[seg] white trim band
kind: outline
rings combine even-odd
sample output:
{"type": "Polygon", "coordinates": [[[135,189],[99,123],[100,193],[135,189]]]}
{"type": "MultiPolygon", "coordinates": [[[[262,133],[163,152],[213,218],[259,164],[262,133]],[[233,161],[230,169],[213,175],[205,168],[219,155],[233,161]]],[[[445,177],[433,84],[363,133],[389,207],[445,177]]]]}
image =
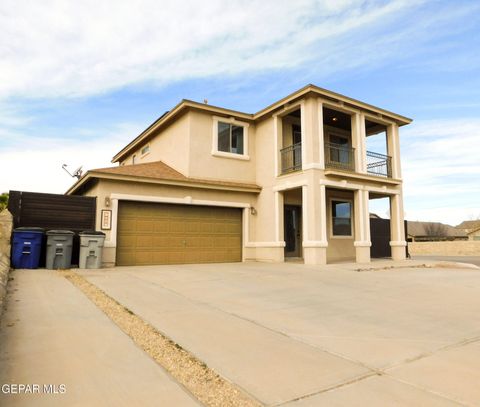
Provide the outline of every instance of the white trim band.
{"type": "Polygon", "coordinates": [[[276,248],[285,247],[287,243],[280,241],[273,241],[271,242],[250,242],[245,244],[245,247],[250,248],[276,248]]]}
{"type": "Polygon", "coordinates": [[[371,247],[372,245],[373,244],[369,241],[355,241],[354,243],[354,247],[371,247]]]}
{"type": "Polygon", "coordinates": [[[305,248],[327,248],[328,246],[328,241],[304,241],[301,245],[305,248]]]}
{"type": "Polygon", "coordinates": [[[390,241],[390,243],[389,243],[391,247],[405,247],[407,246],[407,242],[405,241],[390,241]]]}

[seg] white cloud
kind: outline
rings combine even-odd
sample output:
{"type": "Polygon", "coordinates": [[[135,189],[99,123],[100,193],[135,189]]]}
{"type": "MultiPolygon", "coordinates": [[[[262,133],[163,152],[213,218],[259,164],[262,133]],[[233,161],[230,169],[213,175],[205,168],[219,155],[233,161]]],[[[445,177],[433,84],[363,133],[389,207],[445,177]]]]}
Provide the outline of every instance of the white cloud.
{"type": "Polygon", "coordinates": [[[15,140],[11,146],[0,150],[0,192],[15,190],[38,192],[64,193],[76,180],[70,177],[62,168],[62,164],[68,164],[68,168],[71,172],[82,164],[84,170],[112,166],[110,161],[114,153],[122,148],[138,134],[139,127],[132,124],[120,124],[111,129],[103,130],[104,137],[95,140],[79,138],[75,139],[47,138],[33,138],[21,132],[10,132],[10,138],[15,140]]]}
{"type": "MultiPolygon", "coordinates": [[[[206,2],[186,1],[91,1],[74,2],[56,1],[26,2],[18,1],[3,1],[0,5],[0,97],[17,96],[68,96],[97,94],[128,85],[145,82],[164,83],[190,78],[292,67],[315,60],[320,70],[330,72],[369,62],[385,53],[373,52],[378,44],[385,40],[381,35],[371,38],[368,43],[371,52],[366,52],[360,40],[361,33],[374,29],[378,25],[388,25],[389,18],[399,18],[401,12],[412,8],[411,3],[404,0],[394,0],[389,2],[352,0],[250,1],[231,1],[211,0],[206,2]],[[355,41],[342,39],[342,35],[359,29],[355,41]],[[321,40],[326,40],[320,48],[311,46],[321,40]]],[[[396,52],[390,43],[389,52],[396,52]]]]}
{"type": "Polygon", "coordinates": [[[401,140],[402,148],[402,160],[406,217],[410,220],[438,221],[455,225],[466,219],[480,214],[480,161],[479,157],[480,145],[480,119],[461,118],[463,119],[448,119],[428,120],[416,122],[402,130],[401,140]]]}

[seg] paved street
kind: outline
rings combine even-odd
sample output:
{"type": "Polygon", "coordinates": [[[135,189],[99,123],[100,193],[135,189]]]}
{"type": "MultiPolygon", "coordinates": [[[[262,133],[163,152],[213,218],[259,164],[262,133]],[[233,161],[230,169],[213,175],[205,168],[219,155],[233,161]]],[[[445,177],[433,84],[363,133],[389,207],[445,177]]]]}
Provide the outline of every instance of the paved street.
{"type": "MultiPolygon", "coordinates": [[[[84,271],[80,274],[193,354],[217,372],[266,405],[305,406],[436,406],[479,405],[480,395],[477,379],[480,374],[480,269],[410,267],[421,264],[412,260],[396,264],[401,268],[391,269],[393,262],[381,261],[365,266],[342,264],[324,267],[299,264],[263,264],[259,263],[134,267],[84,271]]],[[[143,397],[141,405],[156,405],[153,400],[166,400],[164,405],[195,405],[189,394],[138,348],[68,281],[54,271],[15,271],[7,313],[3,317],[0,338],[0,382],[67,383],[68,392],[48,400],[86,401],[89,405],[112,399],[116,405],[127,405],[137,397],[143,397]]],[[[25,406],[26,397],[10,396],[9,400],[25,406]]]]}

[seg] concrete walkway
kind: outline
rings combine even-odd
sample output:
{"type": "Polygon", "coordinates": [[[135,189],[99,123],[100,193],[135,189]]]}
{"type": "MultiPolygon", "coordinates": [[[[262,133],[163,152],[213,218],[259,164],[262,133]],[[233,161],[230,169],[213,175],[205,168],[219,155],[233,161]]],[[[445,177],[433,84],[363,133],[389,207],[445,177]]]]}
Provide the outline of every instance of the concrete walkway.
{"type": "Polygon", "coordinates": [[[7,309],[2,318],[0,329],[0,386],[0,405],[7,406],[199,406],[197,402],[122,332],[77,289],[57,272],[44,270],[20,270],[12,273],[14,280],[10,282],[7,309]],[[7,390],[15,388],[5,384],[37,384],[43,394],[5,394],[7,390]],[[58,394],[44,394],[43,385],[54,385],[58,394]],[[64,385],[66,390],[63,394],[60,385],[64,385]]]}
{"type": "Polygon", "coordinates": [[[408,268],[422,263],[408,261],[396,264],[402,268],[390,269],[392,262],[376,262],[363,267],[350,264],[316,267],[299,264],[261,264],[257,263],[144,267],[128,267],[98,271],[82,271],[83,276],[194,354],[208,365],[267,405],[310,406],[386,406],[444,406],[480,404],[480,388],[476,380],[480,375],[480,270],[455,268],[408,268]]]}
{"type": "MultiPolygon", "coordinates": [[[[480,313],[480,268],[420,268],[421,262],[409,261],[398,263],[381,261],[366,265],[343,264],[320,267],[297,264],[262,264],[258,263],[137,267],[77,271],[87,279],[258,400],[269,406],[437,406],[480,405],[480,313]]],[[[19,270],[12,274],[7,310],[0,325],[0,383],[66,385],[66,393],[54,395],[0,395],[0,405],[175,406],[199,405],[195,400],[127,337],[76,288],[57,272],[44,270],[19,270]]]]}

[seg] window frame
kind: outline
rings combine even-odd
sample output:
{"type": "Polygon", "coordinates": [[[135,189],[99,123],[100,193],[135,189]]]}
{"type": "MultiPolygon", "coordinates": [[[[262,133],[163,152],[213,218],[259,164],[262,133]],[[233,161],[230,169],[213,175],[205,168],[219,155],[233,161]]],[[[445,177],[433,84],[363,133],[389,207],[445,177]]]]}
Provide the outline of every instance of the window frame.
{"type": "Polygon", "coordinates": [[[339,197],[329,197],[329,221],[330,219],[329,235],[331,239],[354,239],[354,215],[353,200],[351,199],[339,197]],[[342,203],[350,203],[350,235],[335,235],[334,232],[333,204],[333,203],[334,201],[342,203]]]}
{"type": "Polygon", "coordinates": [[[229,118],[213,116],[213,126],[212,149],[211,154],[216,157],[229,158],[243,160],[250,160],[249,153],[248,138],[248,132],[249,124],[245,122],[239,121],[232,117],[229,118]],[[219,122],[240,127],[244,128],[243,129],[243,154],[221,151],[218,150],[218,126],[219,122]]]}
{"type": "Polygon", "coordinates": [[[149,154],[150,154],[150,143],[149,143],[145,145],[140,149],[140,157],[142,158],[149,154]],[[149,149],[145,152],[143,152],[144,149],[149,149]]]}

